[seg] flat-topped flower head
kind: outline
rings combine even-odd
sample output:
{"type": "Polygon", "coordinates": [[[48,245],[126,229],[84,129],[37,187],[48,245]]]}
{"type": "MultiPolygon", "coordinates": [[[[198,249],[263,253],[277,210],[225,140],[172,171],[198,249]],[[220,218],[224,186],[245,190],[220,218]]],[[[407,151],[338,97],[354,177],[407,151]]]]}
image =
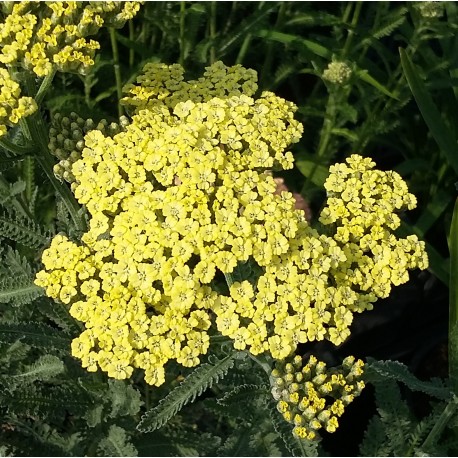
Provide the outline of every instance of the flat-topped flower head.
{"type": "Polygon", "coordinates": [[[8,13],[4,22],[0,26],[0,62],[8,66],[15,66],[19,64],[35,73],[38,77],[43,77],[51,73],[55,69],[65,72],[77,72],[84,73],[94,62],[95,51],[99,49],[99,43],[85,37],[96,34],[101,27],[121,27],[138,12],[141,2],[76,2],[72,1],[40,2],[21,1],[23,2],[11,2],[5,7],[8,13]]]}
{"type": "MultiPolygon", "coordinates": [[[[398,241],[390,232],[398,223],[394,210],[415,205],[400,176],[374,170],[371,160],[354,155],[346,163],[334,166],[326,186],[329,192],[328,209],[322,213],[323,222],[336,224],[335,234],[326,237],[310,227],[289,192],[275,193],[276,185],[270,169],[291,169],[294,158],[288,148],[299,140],[303,127],[294,119],[295,105],[267,91],[254,98],[256,74],[239,66],[227,67],[219,62],[209,67],[202,78],[188,82],[180,66],[153,65],[146,68],[137,85],[129,87],[126,101],[134,112],[131,123],[113,136],[96,129],[83,134],[77,121],[75,140],[83,135],[83,142],[74,161],[69,161],[73,193],[90,214],[89,231],[83,235],[81,247],[66,241],[64,246],[76,261],[55,267],[46,260],[55,257],[53,244],[44,254],[45,270],[38,274],[37,283],[47,288],[47,294],[69,305],[71,313],[92,331],[91,346],[78,350],[77,357],[95,364],[111,376],[128,377],[131,368],[144,368],[147,383],[162,384],[165,364],[172,359],[186,367],[196,366],[208,349],[210,332],[217,332],[232,339],[235,348],[255,355],[267,352],[280,361],[294,352],[299,343],[328,339],[337,346],[348,338],[354,314],[371,308],[376,299],[387,295],[392,285],[406,281],[407,269],[427,266],[424,246],[413,237],[398,241]],[[370,206],[380,214],[380,219],[369,218],[370,206]],[[69,288],[64,288],[68,275],[73,279],[69,288]],[[392,267],[394,258],[399,260],[395,272],[392,267]],[[74,257],[83,250],[84,258],[74,257]],[[241,272],[249,272],[237,281],[241,272]]],[[[307,412],[314,423],[317,405],[313,404],[307,412]]],[[[63,141],[61,150],[70,151],[75,145],[63,141]]],[[[323,384],[321,376],[312,382],[323,384]]],[[[58,133],[53,144],[61,142],[58,133]]]]}

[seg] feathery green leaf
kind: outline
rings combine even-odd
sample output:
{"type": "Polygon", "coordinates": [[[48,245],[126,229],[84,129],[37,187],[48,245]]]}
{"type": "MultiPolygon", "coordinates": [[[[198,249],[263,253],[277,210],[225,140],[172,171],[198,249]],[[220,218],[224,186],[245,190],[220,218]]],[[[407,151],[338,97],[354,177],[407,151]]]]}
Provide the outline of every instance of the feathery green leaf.
{"type": "Polygon", "coordinates": [[[144,432],[153,431],[161,427],[173,417],[187,404],[192,401],[219,380],[222,379],[233,366],[236,352],[221,359],[213,358],[209,358],[209,362],[200,365],[177,387],[170,392],[165,398],[161,400],[158,406],[145,413],[137,427],[138,430],[144,432]]]}

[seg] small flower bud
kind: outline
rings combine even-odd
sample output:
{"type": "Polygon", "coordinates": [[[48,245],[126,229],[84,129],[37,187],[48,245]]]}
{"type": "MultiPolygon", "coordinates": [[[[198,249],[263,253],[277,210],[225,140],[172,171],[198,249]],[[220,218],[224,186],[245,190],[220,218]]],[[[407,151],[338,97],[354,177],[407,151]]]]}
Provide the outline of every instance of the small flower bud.
{"type": "Polygon", "coordinates": [[[311,419],[308,425],[310,429],[315,430],[319,430],[322,426],[320,422],[316,419],[311,419]]]}
{"type": "Polygon", "coordinates": [[[324,71],[322,77],[326,80],[332,83],[342,85],[346,83],[349,79],[352,73],[352,71],[346,63],[342,62],[331,62],[328,66],[324,71]]]}
{"type": "Polygon", "coordinates": [[[295,372],[295,368],[294,367],[291,363],[287,363],[285,366],[285,371],[287,374],[291,374],[295,372]]]}
{"type": "Polygon", "coordinates": [[[305,424],[305,420],[304,419],[301,415],[297,414],[296,414],[293,419],[294,425],[297,426],[303,426],[305,424]]]}
{"type": "Polygon", "coordinates": [[[312,380],[315,385],[321,385],[325,382],[327,377],[326,374],[320,374],[316,376],[312,379],[312,380]]]}

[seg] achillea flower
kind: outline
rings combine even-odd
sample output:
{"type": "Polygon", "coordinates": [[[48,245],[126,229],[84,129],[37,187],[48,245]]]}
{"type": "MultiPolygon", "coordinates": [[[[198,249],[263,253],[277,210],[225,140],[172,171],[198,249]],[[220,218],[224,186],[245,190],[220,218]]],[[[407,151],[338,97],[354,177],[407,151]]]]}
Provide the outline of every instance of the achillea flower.
{"type": "Polygon", "coordinates": [[[180,66],[149,65],[139,86],[130,87],[127,102],[135,111],[130,125],[112,137],[94,129],[86,134],[80,158],[71,164],[72,190],[91,215],[90,228],[79,247],[61,236],[44,252],[45,269],[37,275],[37,284],[47,288],[48,295],[70,305],[70,314],[85,323],[91,338],[73,353],[92,369],[97,365],[112,376],[128,378],[131,367],[144,368],[147,382],[158,385],[164,381],[164,365],[172,359],[187,367],[196,365],[207,351],[210,326],[232,339],[236,348],[256,354],[267,352],[279,360],[293,353],[298,343],[326,339],[338,345],[348,337],[354,313],[367,309],[393,285],[406,281],[406,269],[426,266],[424,246],[411,238],[400,242],[388,231],[396,225],[395,209],[415,205],[399,177],[376,172],[383,190],[372,189],[364,174],[370,172],[368,161],[356,155],[334,169],[342,181],[329,197],[328,220],[337,224],[335,236],[323,236],[309,226],[290,192],[275,194],[276,184],[269,172],[272,168],[292,168],[293,156],[286,148],[299,140],[303,128],[293,117],[296,106],[266,91],[254,100],[255,75],[239,66],[228,68],[219,62],[208,68],[202,79],[184,83],[180,66]],[[370,201],[384,217],[382,224],[372,219],[370,225],[360,221],[370,201]],[[397,275],[386,269],[387,255],[402,258],[397,275]],[[237,283],[230,277],[242,267],[252,273],[237,283]],[[229,285],[227,293],[215,285],[223,273],[229,285]],[[73,262],[55,265],[47,261],[70,256],[73,262]],[[359,228],[356,236],[345,238],[350,226],[359,228]],[[358,205],[359,193],[371,200],[358,205]],[[73,279],[68,288],[62,279],[69,276],[73,279]],[[386,189],[393,190],[385,202],[386,189]]]}
{"type": "Polygon", "coordinates": [[[0,62],[8,66],[21,64],[24,68],[31,70],[39,77],[43,77],[51,73],[55,69],[65,72],[77,72],[84,73],[94,62],[95,51],[100,47],[99,43],[93,40],[86,40],[87,36],[95,34],[102,27],[122,27],[126,21],[135,16],[140,6],[140,2],[75,2],[71,1],[41,2],[21,1],[5,7],[9,13],[4,22],[0,26],[0,62]]]}
{"type": "Polygon", "coordinates": [[[17,124],[21,118],[28,116],[35,112],[37,110],[37,106],[33,98],[29,97],[21,97],[21,92],[19,84],[12,79],[8,71],[4,68],[0,68],[0,137],[7,133],[7,126],[11,127],[17,124]]]}

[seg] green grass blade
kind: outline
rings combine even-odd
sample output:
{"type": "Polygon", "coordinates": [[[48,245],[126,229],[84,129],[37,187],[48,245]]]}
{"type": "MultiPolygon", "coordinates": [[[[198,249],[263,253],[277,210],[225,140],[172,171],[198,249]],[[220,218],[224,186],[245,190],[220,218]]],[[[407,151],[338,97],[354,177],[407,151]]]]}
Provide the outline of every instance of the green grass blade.
{"type": "Polygon", "coordinates": [[[312,159],[308,156],[300,159],[296,160],[295,164],[298,169],[303,175],[309,179],[316,185],[322,187],[327,178],[329,174],[329,168],[319,164],[312,159]]]}
{"type": "Polygon", "coordinates": [[[399,98],[391,92],[384,86],[380,83],[373,77],[369,74],[367,70],[360,69],[356,69],[355,71],[355,75],[361,79],[363,81],[369,84],[379,91],[380,92],[387,96],[396,100],[399,100],[399,98]]]}
{"type": "Polygon", "coordinates": [[[458,392],[458,198],[455,205],[450,231],[450,239],[449,243],[450,255],[450,282],[449,286],[450,290],[449,317],[449,376],[451,381],[452,389],[456,395],[458,392]]]}
{"type": "Polygon", "coordinates": [[[455,137],[442,120],[440,113],[427,90],[425,85],[419,76],[418,70],[409,58],[403,49],[400,49],[401,63],[408,83],[422,115],[433,137],[452,168],[458,175],[458,146],[455,137]]]}
{"type": "Polygon", "coordinates": [[[292,44],[310,51],[314,54],[329,60],[331,60],[332,56],[332,51],[322,45],[295,35],[283,33],[267,29],[262,29],[253,33],[255,36],[269,40],[276,41],[285,44],[292,44]]]}

